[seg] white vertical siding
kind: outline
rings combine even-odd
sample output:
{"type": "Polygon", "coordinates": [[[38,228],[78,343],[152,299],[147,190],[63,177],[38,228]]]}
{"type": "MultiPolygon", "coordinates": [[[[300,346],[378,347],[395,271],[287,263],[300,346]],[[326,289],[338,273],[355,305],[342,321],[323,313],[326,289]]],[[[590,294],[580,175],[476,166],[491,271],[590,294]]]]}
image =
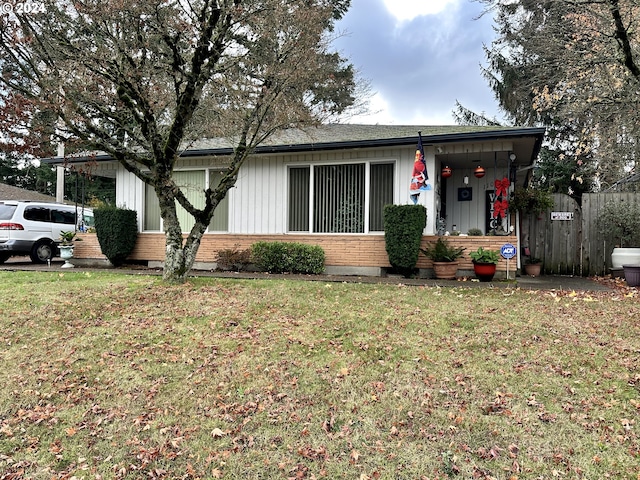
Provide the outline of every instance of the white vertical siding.
{"type": "Polygon", "coordinates": [[[282,156],[267,156],[254,158],[245,163],[240,171],[237,183],[234,189],[235,198],[230,211],[230,230],[234,233],[250,234],[273,233],[285,233],[286,217],[286,207],[284,200],[286,193],[286,170],[282,156]]]}
{"type": "MultiPolygon", "coordinates": [[[[287,165],[300,165],[336,163],[352,163],[362,161],[385,161],[394,162],[394,202],[398,204],[410,204],[409,187],[415,153],[415,146],[381,149],[364,149],[344,151],[285,155],[268,155],[251,157],[241,168],[235,187],[229,191],[229,233],[240,234],[287,234],[287,165]]],[[[116,196],[118,205],[137,210],[139,225],[143,225],[144,203],[144,183],[119,166],[116,177],[116,196]]],[[[179,162],[177,169],[219,168],[224,166],[224,159],[216,158],[188,158],[179,162]]],[[[428,192],[421,192],[419,203],[427,207],[428,223],[424,233],[432,233],[434,229],[435,188],[428,192]]],[[[434,155],[432,150],[425,153],[430,182],[433,187],[435,178],[434,155]]]]}
{"type": "Polygon", "coordinates": [[[116,173],[116,205],[120,207],[137,211],[138,228],[141,232],[143,225],[144,203],[144,183],[134,175],[128,172],[122,165],[118,165],[116,173]]]}

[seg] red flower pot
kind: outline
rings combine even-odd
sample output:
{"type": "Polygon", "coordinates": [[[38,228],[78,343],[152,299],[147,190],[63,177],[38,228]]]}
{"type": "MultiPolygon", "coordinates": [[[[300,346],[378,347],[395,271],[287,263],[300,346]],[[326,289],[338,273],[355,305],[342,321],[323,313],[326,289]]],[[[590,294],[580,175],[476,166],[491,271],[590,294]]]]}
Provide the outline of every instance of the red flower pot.
{"type": "Polygon", "coordinates": [[[488,282],[492,280],[496,272],[496,264],[492,263],[474,263],[474,272],[475,274],[481,282],[488,282]]]}

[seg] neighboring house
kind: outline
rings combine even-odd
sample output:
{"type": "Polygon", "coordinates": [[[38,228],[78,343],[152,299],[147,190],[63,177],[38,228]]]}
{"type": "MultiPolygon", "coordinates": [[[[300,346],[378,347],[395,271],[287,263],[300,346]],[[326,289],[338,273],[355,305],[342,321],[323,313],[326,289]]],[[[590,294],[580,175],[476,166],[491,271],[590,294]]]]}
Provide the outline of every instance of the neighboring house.
{"type": "Polygon", "coordinates": [[[56,201],[55,197],[50,196],[33,191],[1,183],[0,184],[0,200],[34,201],[41,202],[54,202],[56,201]]]}
{"type": "MultiPolygon", "coordinates": [[[[443,217],[443,230],[467,232],[471,228],[478,228],[485,234],[498,225],[500,233],[508,234],[515,221],[512,215],[493,217],[495,181],[523,184],[543,140],[544,128],[397,126],[333,124],[302,130],[287,130],[271,138],[251,155],[241,169],[235,186],[218,208],[200,249],[198,260],[206,264],[214,262],[216,250],[237,246],[243,248],[260,239],[280,239],[320,244],[327,252],[328,269],[377,274],[388,265],[384,245],[382,216],[383,206],[388,203],[403,204],[410,203],[409,190],[419,132],[422,136],[430,189],[421,193],[417,201],[427,208],[426,236],[437,234],[438,218],[443,217]],[[487,173],[478,179],[473,172],[480,165],[487,173]],[[444,178],[440,173],[445,166],[451,168],[451,176],[444,178]]],[[[140,233],[134,258],[154,262],[164,259],[164,238],[158,204],[154,191],[106,155],[97,154],[90,158],[94,175],[116,177],[116,204],[138,211],[140,233]]],[[[203,140],[185,150],[176,166],[174,178],[195,205],[203,204],[205,187],[216,185],[232,151],[231,146],[223,140],[203,140]]],[[[193,224],[186,212],[180,211],[181,224],[187,232],[193,224]]],[[[86,162],[86,157],[66,158],[67,163],[86,162]]],[[[505,239],[480,237],[493,244],[505,239]]],[[[61,159],[47,159],[49,163],[61,163],[61,159]]]]}

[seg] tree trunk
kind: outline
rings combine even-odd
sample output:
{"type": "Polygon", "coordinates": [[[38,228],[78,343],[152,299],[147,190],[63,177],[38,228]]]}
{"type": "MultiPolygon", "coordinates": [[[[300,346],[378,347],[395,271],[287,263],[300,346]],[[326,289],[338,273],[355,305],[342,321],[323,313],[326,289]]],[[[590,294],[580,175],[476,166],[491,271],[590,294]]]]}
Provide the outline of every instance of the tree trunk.
{"type": "Polygon", "coordinates": [[[187,275],[193,266],[200,243],[207,226],[200,222],[196,223],[186,239],[183,238],[182,230],[177,217],[176,201],[173,195],[165,191],[158,194],[160,206],[161,215],[164,225],[166,246],[165,259],[163,271],[163,280],[172,283],[184,283],[187,275]]]}

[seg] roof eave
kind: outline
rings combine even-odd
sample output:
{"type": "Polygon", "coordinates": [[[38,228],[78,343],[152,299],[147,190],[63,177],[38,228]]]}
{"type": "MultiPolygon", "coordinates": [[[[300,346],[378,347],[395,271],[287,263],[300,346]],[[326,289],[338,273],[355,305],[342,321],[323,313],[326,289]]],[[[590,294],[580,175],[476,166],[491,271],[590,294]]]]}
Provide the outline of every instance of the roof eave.
{"type": "MultiPolygon", "coordinates": [[[[353,149],[406,146],[417,144],[418,136],[405,137],[348,141],[278,145],[264,145],[256,147],[255,154],[296,153],[353,149]]],[[[422,136],[423,145],[431,145],[451,143],[466,141],[489,141],[507,138],[537,137],[532,158],[536,157],[541,147],[546,128],[530,128],[512,129],[430,135],[422,136]]],[[[40,159],[45,164],[75,163],[84,162],[88,160],[99,162],[114,161],[110,155],[103,154],[89,157],[55,157],[40,159]]],[[[213,156],[227,156],[233,154],[234,148],[227,147],[225,148],[198,149],[186,150],[180,154],[181,158],[213,156]]]]}

